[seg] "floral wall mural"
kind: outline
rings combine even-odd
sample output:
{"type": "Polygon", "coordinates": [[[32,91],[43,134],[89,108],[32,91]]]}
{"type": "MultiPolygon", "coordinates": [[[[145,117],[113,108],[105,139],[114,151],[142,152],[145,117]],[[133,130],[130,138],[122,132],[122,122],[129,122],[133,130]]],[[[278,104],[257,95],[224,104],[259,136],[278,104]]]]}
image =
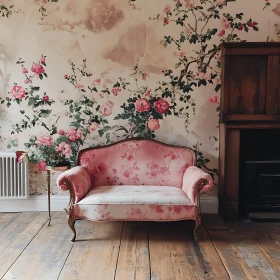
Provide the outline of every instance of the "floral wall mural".
{"type": "MultiPolygon", "coordinates": [[[[191,147],[196,151],[199,165],[209,172],[217,181],[218,149],[219,145],[218,132],[218,123],[221,59],[219,46],[222,42],[257,41],[280,41],[280,0],[250,0],[245,2],[240,0],[130,0],[85,0],[81,2],[70,0],[0,0],[0,151],[24,150],[29,152],[31,163],[31,194],[45,194],[46,182],[45,167],[61,161],[69,160],[73,166],[78,149],[111,143],[122,139],[136,136],[140,137],[155,138],[163,142],[191,147]]],[[[54,186],[52,194],[60,194],[54,186]]],[[[216,195],[215,187],[210,195],[216,195]]]]}

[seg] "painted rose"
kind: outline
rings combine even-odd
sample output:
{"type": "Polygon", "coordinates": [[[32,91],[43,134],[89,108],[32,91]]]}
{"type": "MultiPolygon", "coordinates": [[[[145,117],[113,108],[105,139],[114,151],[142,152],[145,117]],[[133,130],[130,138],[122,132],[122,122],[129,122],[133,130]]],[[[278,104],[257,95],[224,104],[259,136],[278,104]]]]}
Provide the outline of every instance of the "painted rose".
{"type": "Polygon", "coordinates": [[[68,138],[72,141],[75,141],[81,139],[82,135],[82,134],[81,130],[77,129],[77,128],[72,126],[68,132],[66,134],[68,138]]]}
{"type": "Polygon", "coordinates": [[[253,27],[257,25],[258,25],[258,23],[254,21],[250,21],[249,23],[248,21],[248,25],[249,27],[253,27]]]}
{"type": "Polygon", "coordinates": [[[44,73],[45,71],[44,67],[42,65],[34,63],[31,68],[32,72],[33,72],[38,75],[44,73]]]}
{"type": "Polygon", "coordinates": [[[84,88],[84,85],[78,83],[74,85],[74,87],[79,89],[80,88],[84,88]]]}
{"type": "Polygon", "coordinates": [[[56,148],[56,151],[59,152],[60,152],[67,157],[71,156],[72,153],[71,146],[65,142],[60,143],[56,148]]]}
{"type": "Polygon", "coordinates": [[[190,9],[193,9],[194,8],[194,4],[192,0],[185,0],[186,4],[186,7],[190,9]]]}
{"type": "Polygon", "coordinates": [[[61,136],[65,134],[65,131],[61,129],[57,132],[59,133],[57,134],[61,136]]]}
{"type": "Polygon", "coordinates": [[[12,97],[22,99],[26,96],[26,92],[24,88],[20,86],[13,86],[12,91],[10,93],[12,97]]]}
{"type": "Polygon", "coordinates": [[[98,78],[94,80],[93,83],[94,84],[100,84],[101,83],[101,79],[99,78],[98,78]]]}
{"type": "Polygon", "coordinates": [[[280,16],[280,4],[279,2],[273,10],[272,11],[276,14],[274,15],[280,16]]]}
{"type": "Polygon", "coordinates": [[[39,161],[37,164],[37,166],[40,170],[45,171],[47,166],[46,167],[46,162],[42,161],[39,161]]]}
{"type": "Polygon", "coordinates": [[[106,116],[110,116],[112,113],[113,108],[114,104],[112,101],[108,101],[104,103],[103,104],[100,108],[100,111],[102,115],[106,116]]]}
{"type": "Polygon", "coordinates": [[[64,76],[64,79],[68,79],[69,77],[66,73],[64,76]]]}
{"type": "Polygon", "coordinates": [[[171,13],[171,9],[169,5],[168,5],[164,8],[164,12],[167,13],[171,13]]]}
{"type": "Polygon", "coordinates": [[[164,18],[163,22],[164,20],[164,25],[170,24],[169,23],[169,19],[168,18],[164,18]]]}
{"type": "Polygon", "coordinates": [[[223,37],[225,34],[225,30],[224,29],[220,31],[218,35],[218,36],[223,37]]]}
{"type": "Polygon", "coordinates": [[[30,84],[30,80],[28,79],[27,79],[23,82],[26,84],[30,84]]]}
{"type": "Polygon", "coordinates": [[[166,113],[169,109],[169,103],[164,99],[160,99],[154,103],[154,107],[157,112],[162,114],[166,113]]]}
{"type": "Polygon", "coordinates": [[[185,30],[185,34],[186,36],[190,36],[191,35],[193,31],[192,32],[191,28],[187,27],[185,30]]]}
{"type": "Polygon", "coordinates": [[[112,88],[111,92],[112,92],[114,96],[117,96],[120,91],[121,93],[122,89],[119,87],[116,87],[112,88]]]}
{"type": "Polygon", "coordinates": [[[210,98],[209,97],[209,102],[215,104],[219,104],[218,97],[219,96],[214,96],[210,98]]]}
{"type": "Polygon", "coordinates": [[[150,95],[152,91],[152,89],[149,89],[145,94],[145,96],[150,96],[150,95]]]}
{"type": "Polygon", "coordinates": [[[182,59],[183,58],[186,56],[186,52],[182,51],[182,53],[181,51],[179,55],[182,59]]]}
{"type": "Polygon", "coordinates": [[[150,104],[148,100],[144,98],[139,98],[135,103],[135,107],[136,111],[140,112],[149,111],[150,109],[150,104]]]}
{"type": "Polygon", "coordinates": [[[148,120],[146,124],[147,128],[154,131],[160,128],[159,120],[152,118],[149,120],[148,120]]]}
{"type": "Polygon", "coordinates": [[[87,129],[90,131],[95,131],[99,126],[100,125],[95,122],[94,122],[92,123],[89,125],[88,125],[87,129]]]}
{"type": "Polygon", "coordinates": [[[45,64],[46,60],[45,58],[41,58],[40,61],[41,63],[45,64]]]}
{"type": "Polygon", "coordinates": [[[47,146],[51,146],[53,142],[52,138],[50,137],[52,136],[47,135],[43,135],[41,136],[37,139],[37,143],[42,144],[47,146]]]}
{"type": "Polygon", "coordinates": [[[227,29],[231,27],[229,26],[231,26],[229,21],[224,17],[223,17],[221,21],[221,23],[223,27],[223,28],[227,29]]]}
{"type": "Polygon", "coordinates": [[[24,67],[22,70],[23,75],[24,74],[27,74],[28,73],[28,69],[24,67]]]}
{"type": "Polygon", "coordinates": [[[49,96],[45,95],[43,98],[44,101],[48,101],[49,100],[49,96]]]}

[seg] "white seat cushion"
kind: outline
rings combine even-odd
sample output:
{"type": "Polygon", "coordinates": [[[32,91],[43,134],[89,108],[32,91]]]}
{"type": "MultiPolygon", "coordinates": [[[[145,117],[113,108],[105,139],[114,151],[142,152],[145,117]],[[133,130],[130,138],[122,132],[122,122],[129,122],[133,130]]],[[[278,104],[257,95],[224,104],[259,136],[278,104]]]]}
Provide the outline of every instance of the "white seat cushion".
{"type": "Polygon", "coordinates": [[[94,189],[88,193],[86,197],[80,201],[75,206],[75,216],[78,218],[86,218],[92,220],[97,220],[101,221],[108,220],[168,220],[173,220],[194,219],[196,215],[197,206],[192,203],[181,189],[169,186],[103,186],[94,189]]]}
{"type": "Polygon", "coordinates": [[[87,194],[85,198],[81,200],[78,204],[147,204],[170,205],[172,204],[177,205],[193,205],[188,198],[184,192],[179,188],[167,186],[103,186],[101,187],[95,188],[87,194]]]}

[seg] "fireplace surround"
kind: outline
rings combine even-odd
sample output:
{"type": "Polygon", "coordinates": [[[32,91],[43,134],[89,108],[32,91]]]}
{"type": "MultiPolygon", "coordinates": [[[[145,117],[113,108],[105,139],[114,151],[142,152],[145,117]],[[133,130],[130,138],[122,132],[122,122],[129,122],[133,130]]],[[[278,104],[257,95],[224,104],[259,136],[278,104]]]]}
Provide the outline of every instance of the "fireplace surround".
{"type": "Polygon", "coordinates": [[[220,144],[219,167],[219,215],[228,221],[234,221],[247,211],[280,211],[277,207],[280,203],[277,192],[279,188],[273,188],[273,184],[278,184],[278,170],[275,166],[280,159],[277,139],[280,146],[280,43],[226,43],[221,46],[222,54],[222,86],[220,108],[220,144]],[[258,208],[254,206],[260,206],[266,196],[266,208],[258,208]],[[254,179],[253,183],[246,181],[246,176],[254,179]],[[259,190],[254,189],[258,184],[259,190]],[[273,169],[275,173],[271,177],[273,169]],[[269,203],[268,197],[271,199],[269,203]]]}

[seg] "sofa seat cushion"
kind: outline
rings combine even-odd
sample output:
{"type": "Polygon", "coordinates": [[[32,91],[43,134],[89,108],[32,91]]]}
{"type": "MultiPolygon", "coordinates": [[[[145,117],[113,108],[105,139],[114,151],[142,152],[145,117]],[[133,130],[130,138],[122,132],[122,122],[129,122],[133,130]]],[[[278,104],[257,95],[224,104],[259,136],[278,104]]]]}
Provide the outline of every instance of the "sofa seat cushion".
{"type": "Polygon", "coordinates": [[[151,220],[156,221],[181,220],[188,219],[194,219],[196,215],[197,206],[192,203],[181,189],[168,186],[103,186],[94,189],[87,194],[87,196],[75,205],[75,217],[88,219],[96,221],[128,220],[133,221],[139,220],[143,221],[147,221],[151,220]]]}

